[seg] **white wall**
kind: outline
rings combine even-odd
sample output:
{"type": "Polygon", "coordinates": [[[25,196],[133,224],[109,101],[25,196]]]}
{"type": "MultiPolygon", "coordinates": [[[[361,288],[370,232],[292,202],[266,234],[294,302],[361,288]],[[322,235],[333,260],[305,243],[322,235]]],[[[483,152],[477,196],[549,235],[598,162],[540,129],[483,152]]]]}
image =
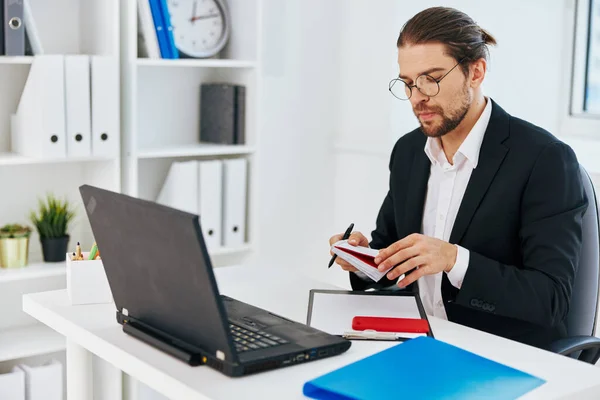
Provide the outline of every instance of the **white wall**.
{"type": "Polygon", "coordinates": [[[336,269],[327,270],[328,239],[333,233],[343,231],[351,221],[367,236],[374,226],[375,218],[387,188],[389,152],[396,138],[418,126],[408,104],[394,99],[387,90],[388,81],[398,73],[395,43],[401,27],[413,14],[427,7],[440,4],[460,9],[495,36],[499,44],[492,52],[489,72],[484,86],[487,94],[494,98],[506,111],[557,133],[563,113],[564,97],[565,33],[572,1],[556,0],[510,0],[496,1],[458,0],[439,2],[424,1],[370,0],[319,1],[315,0],[265,0],[265,72],[261,140],[261,261],[299,269],[341,285],[347,285],[347,276],[336,269]]]}
{"type": "Polygon", "coordinates": [[[259,258],[261,263],[308,270],[320,267],[325,269],[328,261],[328,246],[324,235],[331,230],[332,210],[334,200],[332,144],[338,112],[339,93],[337,89],[340,71],[340,34],[344,11],[343,0],[328,1],[312,0],[264,0],[263,79],[259,142],[259,245],[259,258]]]}

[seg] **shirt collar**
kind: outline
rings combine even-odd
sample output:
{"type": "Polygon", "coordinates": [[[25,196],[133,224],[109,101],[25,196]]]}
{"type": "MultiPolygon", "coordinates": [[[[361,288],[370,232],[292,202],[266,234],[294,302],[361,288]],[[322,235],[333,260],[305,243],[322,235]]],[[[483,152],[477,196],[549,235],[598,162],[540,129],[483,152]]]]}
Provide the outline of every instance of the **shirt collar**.
{"type": "MultiPolygon", "coordinates": [[[[456,163],[458,153],[464,157],[471,163],[473,168],[477,168],[479,155],[484,136],[491,116],[492,108],[492,103],[490,99],[486,98],[487,104],[479,118],[457,151],[454,157],[454,163],[456,163]]],[[[442,164],[446,161],[446,157],[441,146],[439,138],[434,138],[428,137],[425,146],[424,150],[431,163],[436,164],[442,164]]]]}

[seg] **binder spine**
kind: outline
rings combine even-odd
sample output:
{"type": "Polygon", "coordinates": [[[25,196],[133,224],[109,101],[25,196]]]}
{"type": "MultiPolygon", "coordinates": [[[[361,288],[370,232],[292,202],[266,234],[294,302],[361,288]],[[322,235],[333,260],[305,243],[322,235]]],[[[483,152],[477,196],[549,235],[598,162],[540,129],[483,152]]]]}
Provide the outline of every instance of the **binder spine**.
{"type": "Polygon", "coordinates": [[[1,23],[0,30],[0,56],[6,55],[5,54],[5,47],[4,26],[4,2],[9,0],[0,0],[0,25],[1,23]]]}
{"type": "Polygon", "coordinates": [[[10,56],[23,56],[25,53],[25,39],[23,17],[23,0],[4,0],[4,33],[5,55],[10,56]]]}
{"type": "Polygon", "coordinates": [[[246,126],[245,127],[246,109],[245,99],[246,97],[246,88],[240,85],[236,87],[235,112],[235,119],[234,142],[236,144],[245,144],[246,140],[246,136],[245,132],[246,126]]]}

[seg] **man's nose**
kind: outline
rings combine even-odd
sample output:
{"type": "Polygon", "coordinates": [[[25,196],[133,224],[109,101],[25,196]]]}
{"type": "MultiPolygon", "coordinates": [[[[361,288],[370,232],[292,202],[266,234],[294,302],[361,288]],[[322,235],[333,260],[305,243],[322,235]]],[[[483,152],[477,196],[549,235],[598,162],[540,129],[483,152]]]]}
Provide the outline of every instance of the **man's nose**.
{"type": "Polygon", "coordinates": [[[417,109],[419,104],[421,103],[425,103],[431,98],[421,93],[417,88],[413,88],[412,93],[410,100],[413,109],[417,109]]]}

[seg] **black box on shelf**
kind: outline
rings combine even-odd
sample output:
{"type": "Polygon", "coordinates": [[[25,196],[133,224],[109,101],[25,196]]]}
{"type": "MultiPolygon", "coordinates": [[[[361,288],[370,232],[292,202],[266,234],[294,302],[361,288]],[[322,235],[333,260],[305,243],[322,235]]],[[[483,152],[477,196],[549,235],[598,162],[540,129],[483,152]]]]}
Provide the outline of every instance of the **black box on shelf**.
{"type": "Polygon", "coordinates": [[[245,144],[245,86],[226,83],[201,84],[200,105],[200,142],[208,143],[227,144],[245,144]]]}

